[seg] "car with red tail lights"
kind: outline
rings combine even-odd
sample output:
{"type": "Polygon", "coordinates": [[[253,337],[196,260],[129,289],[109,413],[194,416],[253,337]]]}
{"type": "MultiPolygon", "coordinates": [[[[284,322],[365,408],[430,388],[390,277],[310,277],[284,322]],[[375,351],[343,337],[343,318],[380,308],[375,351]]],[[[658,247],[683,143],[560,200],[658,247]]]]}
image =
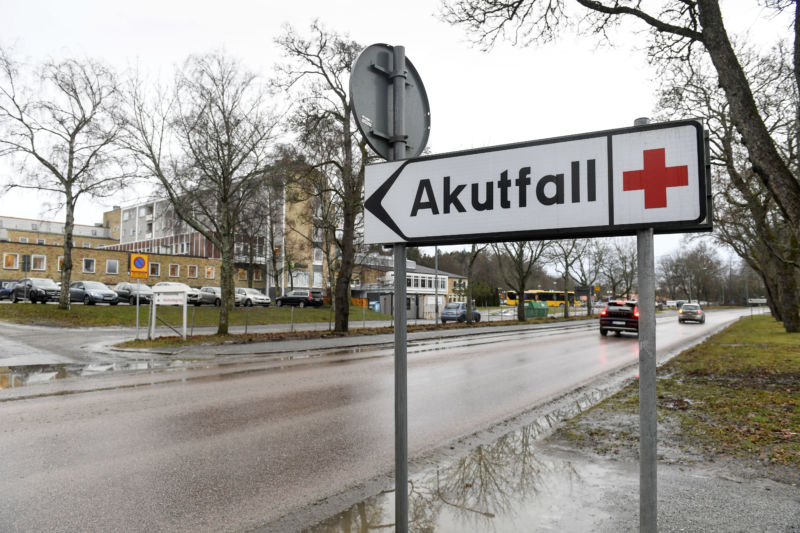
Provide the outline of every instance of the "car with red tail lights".
{"type": "Polygon", "coordinates": [[[601,335],[606,336],[609,331],[614,331],[619,336],[624,332],[636,333],[638,335],[639,328],[638,327],[639,315],[638,302],[634,300],[617,300],[615,301],[609,301],[600,313],[600,331],[601,335]]]}
{"type": "Polygon", "coordinates": [[[705,321],[705,315],[700,305],[696,303],[686,303],[678,310],[678,315],[679,323],[683,323],[691,321],[703,324],[705,321]]]}

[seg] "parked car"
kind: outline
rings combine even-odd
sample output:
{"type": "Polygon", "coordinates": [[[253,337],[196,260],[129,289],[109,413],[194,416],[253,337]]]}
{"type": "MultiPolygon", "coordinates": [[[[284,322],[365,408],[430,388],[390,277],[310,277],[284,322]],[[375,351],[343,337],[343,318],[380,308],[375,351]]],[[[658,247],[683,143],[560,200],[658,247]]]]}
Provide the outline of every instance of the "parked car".
{"type": "Polygon", "coordinates": [[[256,289],[252,288],[236,288],[237,299],[241,295],[243,305],[247,306],[260,305],[267,307],[271,304],[271,299],[267,296],[256,289]]]}
{"type": "Polygon", "coordinates": [[[684,303],[678,312],[679,323],[684,323],[688,321],[697,322],[703,324],[705,321],[705,315],[703,310],[699,304],[693,303],[684,303]]]}
{"type": "Polygon", "coordinates": [[[0,300],[9,299],[14,288],[17,282],[15,281],[3,281],[0,285],[0,300]]]}
{"type": "Polygon", "coordinates": [[[78,301],[82,302],[86,305],[93,305],[99,303],[106,303],[110,305],[116,305],[120,302],[117,293],[101,282],[93,281],[77,281],[70,283],[69,289],[70,297],[70,301],[78,301]]]}
{"type": "Polygon", "coordinates": [[[301,308],[308,306],[320,306],[323,304],[323,300],[321,291],[315,290],[301,289],[303,290],[293,290],[282,296],[276,298],[276,304],[279,308],[284,305],[295,305],[301,308]]]}
{"type": "Polygon", "coordinates": [[[59,299],[60,291],[57,285],[52,279],[46,278],[23,278],[15,284],[10,294],[9,298],[14,304],[23,299],[28,299],[32,303],[40,302],[45,303],[49,301],[56,301],[59,299]]]}
{"type": "Polygon", "coordinates": [[[210,287],[206,286],[199,289],[199,305],[207,304],[208,305],[221,306],[221,287],[210,287]]]}
{"type": "Polygon", "coordinates": [[[600,314],[600,331],[601,335],[606,336],[609,331],[615,331],[618,336],[623,332],[630,332],[638,334],[638,324],[639,314],[637,301],[633,300],[620,300],[618,301],[609,301],[600,314]]]}
{"type": "Polygon", "coordinates": [[[139,304],[149,304],[153,297],[153,292],[151,287],[145,284],[126,282],[120,282],[114,288],[114,290],[117,294],[120,301],[127,301],[132,305],[136,305],[136,297],[138,292],[139,304]]]}
{"type": "MultiPolygon", "coordinates": [[[[221,304],[221,287],[212,287],[208,286],[206,287],[201,287],[199,291],[199,305],[207,304],[219,307],[221,304]]],[[[244,300],[243,296],[239,294],[235,291],[234,296],[234,303],[237,307],[242,304],[244,300]]]]}
{"type": "Polygon", "coordinates": [[[197,306],[201,305],[200,300],[200,291],[183,283],[177,282],[170,282],[166,281],[157,283],[153,286],[153,290],[159,287],[168,287],[183,291],[187,293],[187,303],[197,306]]]}
{"type": "MultiPolygon", "coordinates": [[[[467,306],[466,302],[451,302],[446,304],[441,315],[441,321],[443,325],[450,321],[465,322],[467,315],[467,306]]],[[[479,312],[473,307],[472,314],[472,318],[473,322],[480,322],[481,316],[479,312]]]]}

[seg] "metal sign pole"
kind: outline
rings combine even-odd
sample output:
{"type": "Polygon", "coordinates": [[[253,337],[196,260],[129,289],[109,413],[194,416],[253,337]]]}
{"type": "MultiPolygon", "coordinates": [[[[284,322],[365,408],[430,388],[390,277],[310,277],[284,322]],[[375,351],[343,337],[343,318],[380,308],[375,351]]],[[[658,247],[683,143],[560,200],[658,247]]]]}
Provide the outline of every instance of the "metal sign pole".
{"type": "Polygon", "coordinates": [[[407,491],[408,479],[408,457],[407,374],[406,290],[406,247],[402,244],[395,244],[394,249],[394,268],[395,272],[394,285],[395,292],[394,319],[395,361],[394,367],[395,381],[395,485],[396,531],[400,533],[406,533],[408,529],[408,495],[407,491]]]}
{"type": "Polygon", "coordinates": [[[183,340],[185,341],[187,336],[187,303],[188,293],[183,292],[183,304],[182,319],[183,319],[182,336],[183,340]]]}
{"type": "Polygon", "coordinates": [[[639,314],[639,376],[640,438],[640,533],[657,533],[657,421],[655,303],[655,282],[653,228],[637,231],[639,296],[638,300],[639,314]]]}
{"type": "MultiPolygon", "coordinates": [[[[406,245],[397,243],[394,247],[394,270],[395,306],[394,326],[395,348],[395,481],[395,525],[397,533],[408,533],[408,427],[407,404],[407,346],[406,323],[406,245]]],[[[403,160],[406,155],[405,120],[405,97],[406,83],[405,50],[403,46],[393,46],[393,71],[391,75],[393,87],[393,132],[392,139],[393,147],[392,160],[403,160]]]]}
{"type": "Polygon", "coordinates": [[[137,283],[136,306],[136,340],[140,339],[139,338],[139,314],[140,306],[139,308],[140,281],[141,280],[137,279],[137,283]]]}
{"type": "Polygon", "coordinates": [[[439,323],[439,285],[438,257],[438,246],[435,246],[435,260],[434,258],[435,267],[434,265],[435,271],[435,327],[439,328],[438,327],[439,323]]]}
{"type": "Polygon", "coordinates": [[[152,340],[155,336],[156,311],[157,309],[157,294],[154,294],[151,303],[151,312],[149,317],[148,332],[148,340],[152,340]]]}

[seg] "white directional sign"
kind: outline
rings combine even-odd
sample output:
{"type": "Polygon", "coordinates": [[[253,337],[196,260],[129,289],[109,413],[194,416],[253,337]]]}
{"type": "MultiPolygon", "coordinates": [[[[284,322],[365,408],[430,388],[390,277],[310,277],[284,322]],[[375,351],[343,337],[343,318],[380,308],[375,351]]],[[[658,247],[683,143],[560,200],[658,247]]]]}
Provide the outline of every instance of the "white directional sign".
{"type": "Polygon", "coordinates": [[[586,134],[405,160],[367,166],[365,180],[365,243],[456,244],[462,243],[633,234],[638,228],[653,227],[656,233],[710,230],[710,192],[707,186],[702,125],[695,121],[683,121],[586,134]]]}

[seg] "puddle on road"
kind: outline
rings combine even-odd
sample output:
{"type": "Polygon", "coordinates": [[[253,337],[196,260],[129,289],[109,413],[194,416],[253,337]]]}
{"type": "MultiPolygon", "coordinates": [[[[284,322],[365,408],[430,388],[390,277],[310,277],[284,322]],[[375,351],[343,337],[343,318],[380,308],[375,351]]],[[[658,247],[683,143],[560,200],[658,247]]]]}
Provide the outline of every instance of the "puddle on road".
{"type": "Polygon", "coordinates": [[[340,349],[328,351],[306,351],[297,353],[272,355],[255,352],[248,354],[236,354],[235,356],[247,356],[248,360],[239,360],[227,361],[216,356],[194,356],[188,355],[179,359],[159,359],[159,358],[88,364],[72,363],[33,365],[20,365],[0,367],[0,390],[52,382],[57,380],[105,375],[120,372],[138,372],[142,371],[161,372],[178,370],[209,369],[217,369],[223,372],[218,376],[196,376],[188,379],[209,379],[233,377],[246,373],[287,370],[292,367],[286,363],[321,364],[330,356],[333,362],[355,355],[361,356],[371,352],[377,352],[376,348],[357,347],[349,349],[340,349]]]}
{"type": "Polygon", "coordinates": [[[122,362],[89,364],[75,364],[71,363],[42,365],[24,365],[5,367],[0,367],[0,390],[44,383],[70,378],[87,377],[121,371],[162,370],[184,365],[183,361],[146,360],[131,360],[122,362]]]}
{"type": "MultiPolygon", "coordinates": [[[[433,467],[409,478],[409,532],[448,532],[481,531],[499,533],[525,531],[590,531],[613,518],[611,513],[602,506],[600,499],[613,474],[601,465],[588,463],[574,464],[551,453],[542,453],[540,438],[551,431],[563,418],[573,416],[599,401],[601,393],[588,394],[572,404],[540,418],[534,423],[505,434],[492,443],[481,445],[459,458],[445,460],[433,467]]],[[[363,533],[394,529],[394,491],[386,491],[356,504],[312,527],[302,530],[308,533],[363,533]]]]}
{"type": "Polygon", "coordinates": [[[163,371],[184,369],[188,368],[186,359],[172,360],[146,359],[148,360],[129,360],[110,363],[98,363],[88,364],[70,363],[35,365],[18,365],[6,367],[0,367],[0,390],[27,386],[51,382],[64,379],[108,375],[118,372],[145,371],[163,371]]]}

